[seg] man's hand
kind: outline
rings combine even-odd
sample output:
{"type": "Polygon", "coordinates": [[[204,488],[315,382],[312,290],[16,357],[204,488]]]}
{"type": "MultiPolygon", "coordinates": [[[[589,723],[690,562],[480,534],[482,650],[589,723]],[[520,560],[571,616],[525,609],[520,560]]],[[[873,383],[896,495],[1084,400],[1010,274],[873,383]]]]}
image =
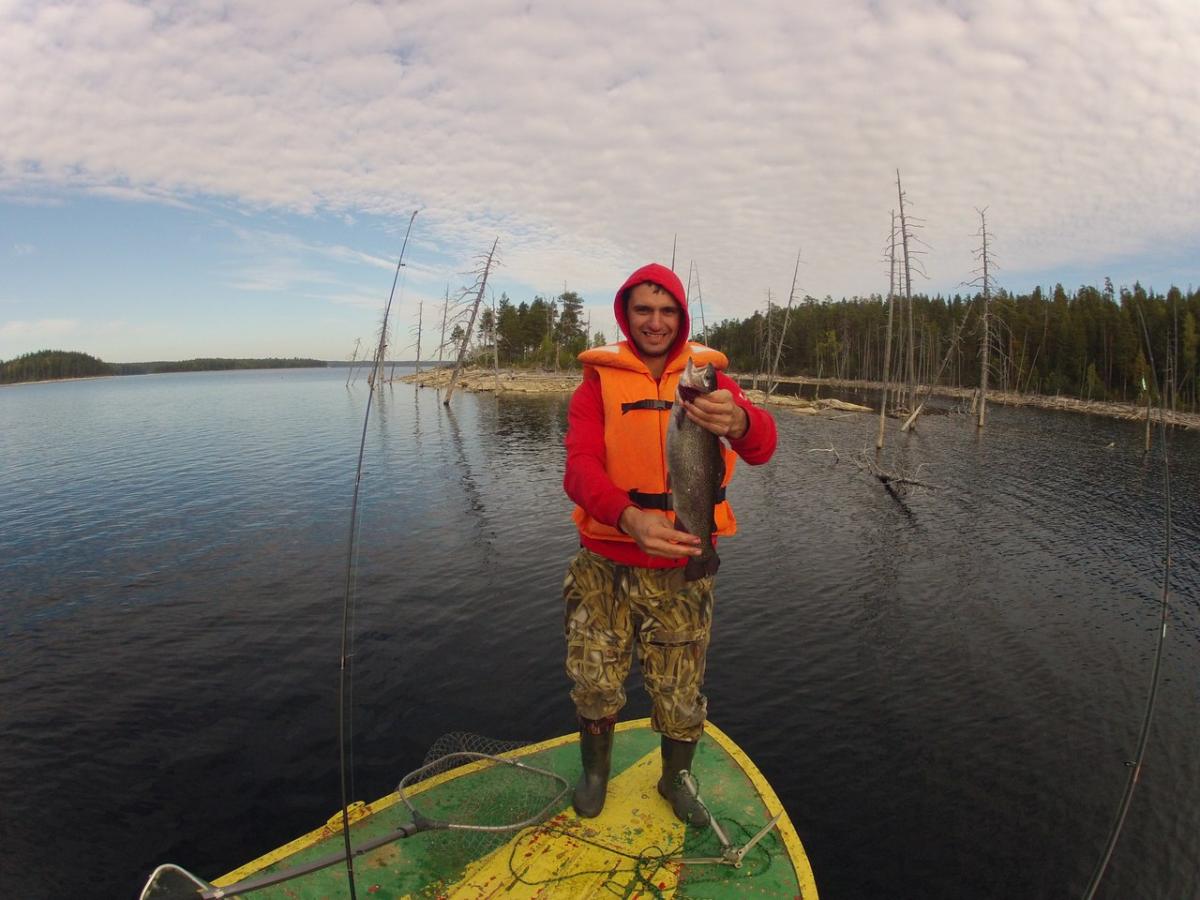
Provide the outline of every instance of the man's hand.
{"type": "Polygon", "coordinates": [[[736,404],[730,391],[726,389],[720,389],[710,393],[698,395],[694,402],[683,401],[686,415],[697,424],[716,435],[727,437],[732,440],[737,440],[744,436],[749,426],[748,417],[744,409],[736,404]]]}
{"type": "Polygon", "coordinates": [[[648,555],[671,558],[682,558],[700,555],[702,551],[699,546],[700,538],[674,528],[671,522],[665,517],[632,505],[625,508],[620,517],[618,524],[620,529],[635,540],[640,549],[648,555]]]}

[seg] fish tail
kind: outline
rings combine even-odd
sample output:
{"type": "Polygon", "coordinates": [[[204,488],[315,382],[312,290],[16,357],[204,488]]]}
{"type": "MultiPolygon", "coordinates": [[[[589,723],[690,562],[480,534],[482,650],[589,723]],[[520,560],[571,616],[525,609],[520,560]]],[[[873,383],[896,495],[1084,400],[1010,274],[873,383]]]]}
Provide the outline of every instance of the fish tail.
{"type": "Polygon", "coordinates": [[[707,577],[716,576],[720,563],[720,559],[715,549],[710,547],[707,551],[700,556],[690,558],[686,564],[684,572],[686,582],[694,581],[707,577]]]}

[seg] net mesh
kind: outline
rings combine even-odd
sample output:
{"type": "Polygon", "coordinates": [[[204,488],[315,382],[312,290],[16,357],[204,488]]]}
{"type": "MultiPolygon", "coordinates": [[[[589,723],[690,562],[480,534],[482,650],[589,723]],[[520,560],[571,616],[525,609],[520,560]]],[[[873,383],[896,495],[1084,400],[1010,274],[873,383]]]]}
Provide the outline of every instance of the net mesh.
{"type": "Polygon", "coordinates": [[[524,741],[502,741],[467,732],[450,732],[439,737],[426,753],[422,766],[434,766],[434,770],[423,776],[422,780],[464,764],[464,760],[447,760],[448,755],[463,753],[475,753],[496,756],[528,746],[530,742],[524,741]],[[441,762],[445,761],[444,767],[440,768],[441,762]]]}
{"type": "Polygon", "coordinates": [[[561,777],[537,770],[537,758],[524,758],[522,767],[500,758],[505,753],[528,746],[530,742],[502,741],[466,732],[454,732],[441,736],[430,748],[420,769],[406,777],[399,790],[415,816],[452,826],[427,834],[421,839],[440,843],[442,853],[461,859],[464,864],[508,843],[518,831],[561,811],[555,803],[564,803],[569,786],[561,777]],[[437,782],[438,790],[429,790],[437,782]]]}

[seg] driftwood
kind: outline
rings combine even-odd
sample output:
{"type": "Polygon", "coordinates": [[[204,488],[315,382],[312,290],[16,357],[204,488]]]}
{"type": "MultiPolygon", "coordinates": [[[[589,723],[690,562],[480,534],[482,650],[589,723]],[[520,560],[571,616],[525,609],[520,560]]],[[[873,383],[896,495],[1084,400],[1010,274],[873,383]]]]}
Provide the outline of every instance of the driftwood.
{"type": "Polygon", "coordinates": [[[859,469],[876,478],[887,487],[905,487],[910,486],[931,489],[938,489],[935,485],[922,481],[917,478],[924,464],[920,464],[910,472],[904,466],[893,470],[884,469],[879,462],[879,455],[863,449],[854,459],[855,464],[859,469]]]}
{"type": "MultiPolygon", "coordinates": [[[[490,368],[468,368],[461,370],[456,386],[473,392],[527,394],[570,393],[581,383],[580,373],[555,373],[508,370],[496,371],[490,368]]],[[[440,390],[449,384],[452,374],[448,366],[405,376],[400,380],[423,387],[431,387],[440,390]]]]}
{"type": "MultiPolygon", "coordinates": [[[[811,400],[804,399],[787,395],[775,395],[770,398],[771,405],[787,408],[801,415],[816,415],[828,410],[834,410],[844,412],[858,412],[869,413],[874,412],[871,408],[831,398],[811,400]]],[[[744,391],[747,398],[757,405],[762,406],[766,405],[766,394],[762,391],[750,389],[744,391]]]]}
{"type": "Polygon", "coordinates": [[[834,447],[830,446],[829,448],[810,448],[805,452],[812,453],[833,453],[835,464],[839,462],[841,458],[839,453],[834,447]]]}

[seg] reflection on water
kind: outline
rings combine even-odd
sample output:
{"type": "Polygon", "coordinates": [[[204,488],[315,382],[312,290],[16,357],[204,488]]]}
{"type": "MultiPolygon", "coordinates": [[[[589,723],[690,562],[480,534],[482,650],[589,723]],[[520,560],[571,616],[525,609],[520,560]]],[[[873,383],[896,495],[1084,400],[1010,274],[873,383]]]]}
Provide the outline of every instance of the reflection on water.
{"type": "MultiPolygon", "coordinates": [[[[850,460],[873,445],[876,419],[779,417],[781,450],[767,467],[740,466],[730,492],[741,530],[724,547],[707,689],[713,718],[751,753],[791,811],[826,897],[1060,897],[1080,894],[1096,862],[1122,789],[1146,698],[1162,573],[1163,482],[1157,458],[1143,459],[1138,425],[1067,414],[997,408],[983,436],[964,415],[926,416],[912,435],[888,434],[887,466],[915,470],[937,489],[907,491],[901,505],[850,460]]],[[[348,516],[366,387],[339,370],[148,376],[0,390],[0,592],[0,724],[7,746],[0,758],[0,895],[131,896],[155,864],[170,859],[213,877],[323,822],[337,809],[335,685],[348,516]],[[104,846],[104,870],[85,864],[104,846]]],[[[364,800],[388,792],[442,732],[466,729],[502,739],[542,739],[572,728],[562,657],[560,582],[576,543],[561,485],[567,398],[459,394],[447,411],[434,391],[395,383],[382,390],[368,430],[355,595],[355,785],[364,800]]],[[[1194,896],[1200,893],[1197,677],[1200,672],[1198,435],[1174,434],[1175,596],[1162,690],[1145,773],[1102,896],[1194,896]]],[[[644,697],[633,688],[627,716],[648,714],[644,697]]]]}

